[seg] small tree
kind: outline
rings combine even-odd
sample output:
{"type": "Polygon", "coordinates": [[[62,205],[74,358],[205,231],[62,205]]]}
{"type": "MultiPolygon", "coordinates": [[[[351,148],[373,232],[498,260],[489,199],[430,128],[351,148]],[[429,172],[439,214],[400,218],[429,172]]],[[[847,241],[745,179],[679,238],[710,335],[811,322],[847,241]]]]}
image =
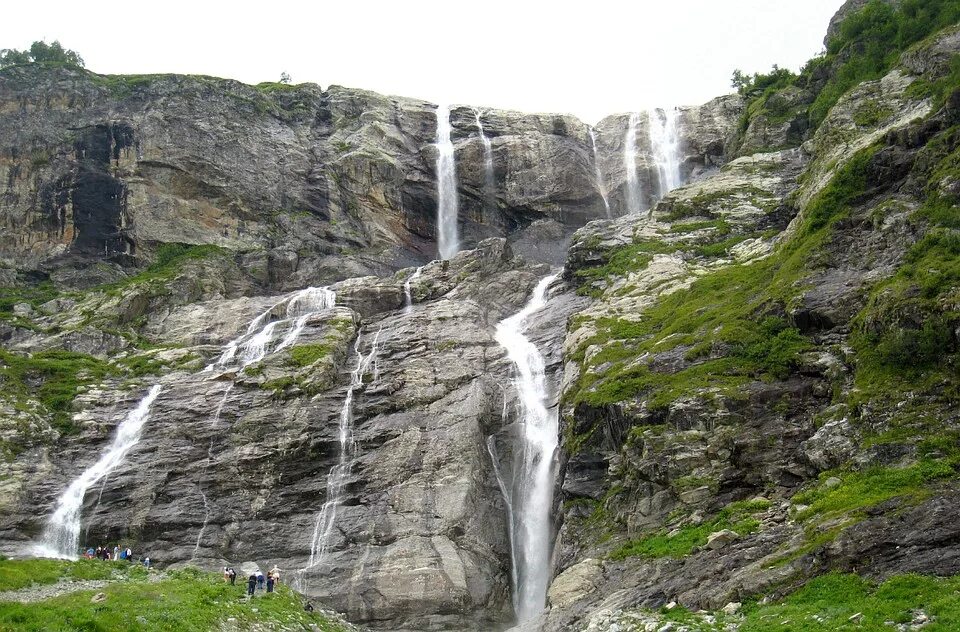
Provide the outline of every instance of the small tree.
{"type": "Polygon", "coordinates": [[[751,76],[744,73],[739,69],[734,69],[731,81],[731,86],[737,90],[739,94],[744,94],[749,88],[752,82],[751,76]]]}
{"type": "Polygon", "coordinates": [[[51,62],[62,63],[78,67],[84,67],[84,62],[81,56],[73,50],[66,49],[56,40],[50,44],[43,41],[35,41],[28,50],[6,49],[0,50],[0,68],[18,64],[51,62]]]}
{"type": "Polygon", "coordinates": [[[284,84],[290,84],[291,82],[291,76],[286,72],[282,72],[280,78],[279,83],[284,84]]]}

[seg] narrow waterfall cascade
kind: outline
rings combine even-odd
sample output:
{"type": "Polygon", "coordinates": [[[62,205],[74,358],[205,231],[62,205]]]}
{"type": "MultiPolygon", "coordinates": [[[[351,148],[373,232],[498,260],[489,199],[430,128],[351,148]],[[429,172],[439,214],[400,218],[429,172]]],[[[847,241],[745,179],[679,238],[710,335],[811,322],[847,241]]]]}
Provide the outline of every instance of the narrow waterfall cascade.
{"type": "Polygon", "coordinates": [[[589,132],[593,154],[593,159],[595,171],[596,186],[601,196],[605,208],[607,219],[612,217],[607,190],[602,173],[598,156],[596,141],[596,136],[593,128],[589,128],[589,132]]]}
{"type": "Polygon", "coordinates": [[[438,150],[437,169],[438,202],[437,231],[438,251],[441,259],[449,259],[459,251],[458,218],[458,193],[454,149],[451,139],[450,110],[448,106],[442,105],[437,107],[437,134],[436,145],[438,150]]]}
{"type": "Polygon", "coordinates": [[[641,209],[641,193],[640,184],[637,174],[637,130],[639,119],[639,113],[631,113],[629,119],[624,145],[624,164],[626,172],[626,199],[627,213],[632,214],[639,213],[641,209]]]}
{"type": "Polygon", "coordinates": [[[48,520],[40,540],[35,547],[34,552],[37,556],[73,559],[77,559],[81,524],[81,511],[84,498],[89,488],[110,474],[116,467],[122,463],[128,453],[139,441],[143,427],[149,419],[151,407],[163,388],[159,385],[154,385],[117,427],[113,441],[97,462],[88,468],[68,486],[66,490],[58,499],[55,511],[48,520]]]}
{"type": "Polygon", "coordinates": [[[677,118],[678,112],[677,108],[654,109],[648,112],[650,141],[652,154],[657,169],[659,189],[658,199],[682,184],[681,171],[680,138],[677,118]]]}
{"type": "Polygon", "coordinates": [[[211,506],[206,493],[204,481],[214,460],[213,450],[216,436],[220,428],[220,420],[223,408],[228,400],[229,396],[235,385],[232,381],[225,390],[223,395],[215,411],[211,424],[212,433],[208,446],[206,462],[198,480],[197,485],[204,507],[204,518],[201,528],[198,533],[192,557],[192,559],[196,559],[201,545],[202,539],[208,525],[211,512],[211,506]]]}
{"type": "Polygon", "coordinates": [[[488,201],[492,201],[496,192],[495,187],[493,157],[491,140],[485,134],[481,120],[480,111],[475,109],[474,111],[479,135],[483,145],[484,151],[484,193],[488,201]]]}
{"type": "Polygon", "coordinates": [[[412,288],[411,286],[412,282],[421,277],[423,266],[417,268],[413,274],[404,282],[405,304],[404,314],[409,314],[413,311],[412,288]]]}
{"type": "Polygon", "coordinates": [[[325,287],[309,287],[287,296],[252,320],[244,334],[228,343],[219,358],[203,370],[207,372],[217,369],[222,369],[235,365],[242,369],[263,359],[268,353],[278,351],[295,344],[311,316],[335,306],[336,293],[325,287]],[[286,315],[278,320],[271,320],[278,312],[286,315]]]}
{"type": "MultiPolygon", "coordinates": [[[[549,406],[550,387],[547,382],[544,357],[537,348],[524,334],[527,319],[546,305],[548,287],[559,277],[559,273],[543,278],[537,285],[529,302],[520,312],[503,320],[497,325],[495,339],[505,350],[517,373],[513,381],[519,402],[517,439],[523,444],[510,447],[515,458],[512,476],[505,477],[505,472],[498,467],[496,474],[507,505],[511,546],[514,608],[519,622],[529,621],[542,611],[551,574],[552,528],[551,513],[559,432],[557,411],[549,406]]],[[[493,441],[487,440],[495,464],[499,462],[493,441]]]]}
{"type": "Polygon", "coordinates": [[[339,449],[338,461],[327,474],[326,499],[317,517],[312,537],[310,555],[307,565],[298,572],[298,582],[303,590],[307,571],[321,564],[327,551],[330,536],[336,521],[337,511],[343,499],[343,493],[349,478],[356,455],[356,447],[353,430],[353,404],[355,391],[363,384],[364,376],[373,369],[375,382],[377,377],[376,361],[382,331],[382,327],[374,334],[365,356],[362,351],[362,337],[359,333],[353,347],[357,358],[355,367],[351,373],[349,385],[340,411],[338,431],[339,449]]]}

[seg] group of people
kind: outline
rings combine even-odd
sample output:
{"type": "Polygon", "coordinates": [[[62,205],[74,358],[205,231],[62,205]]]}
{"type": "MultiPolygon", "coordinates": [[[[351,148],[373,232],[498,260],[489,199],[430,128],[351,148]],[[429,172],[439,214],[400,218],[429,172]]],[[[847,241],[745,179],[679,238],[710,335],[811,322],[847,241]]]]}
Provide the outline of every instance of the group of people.
{"type": "MultiPolygon", "coordinates": [[[[275,565],[265,576],[260,569],[257,569],[249,575],[247,583],[247,595],[252,597],[258,589],[262,591],[265,587],[267,593],[273,593],[275,587],[280,581],[280,569],[275,565]]],[[[224,567],[223,571],[224,577],[224,581],[228,582],[232,585],[235,585],[237,574],[234,568],[228,567],[224,567]]]]}
{"type": "MultiPolygon", "coordinates": [[[[99,559],[107,561],[114,560],[123,560],[133,562],[133,555],[132,550],[128,547],[122,548],[117,545],[111,550],[108,546],[89,547],[84,551],[84,557],[88,559],[99,559]]],[[[149,557],[145,557],[143,560],[143,565],[149,567],[150,563],[149,557]]]]}

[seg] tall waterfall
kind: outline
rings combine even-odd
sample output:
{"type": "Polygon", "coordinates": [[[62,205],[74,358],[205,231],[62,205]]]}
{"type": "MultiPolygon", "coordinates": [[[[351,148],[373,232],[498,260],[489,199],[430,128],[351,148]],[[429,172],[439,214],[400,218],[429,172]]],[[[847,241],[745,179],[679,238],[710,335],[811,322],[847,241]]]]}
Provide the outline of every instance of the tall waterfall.
{"type": "Polygon", "coordinates": [[[269,353],[281,350],[295,343],[310,317],[334,306],[337,295],[327,287],[309,287],[287,296],[252,320],[244,334],[227,344],[219,359],[207,366],[203,371],[226,368],[236,364],[241,369],[260,361],[269,353]],[[270,320],[279,313],[285,314],[278,320],[270,320]]]}
{"type": "Polygon", "coordinates": [[[651,110],[648,113],[650,138],[652,155],[657,168],[659,191],[657,197],[661,198],[669,192],[682,184],[680,169],[681,158],[680,153],[680,139],[677,120],[677,108],[651,110]]]}
{"type": "Polygon", "coordinates": [[[441,259],[449,259],[459,251],[458,221],[458,197],[454,149],[451,139],[450,110],[448,106],[442,105],[437,107],[437,136],[436,145],[438,150],[437,169],[438,203],[437,236],[439,255],[441,259]]]}
{"type": "MultiPolygon", "coordinates": [[[[529,302],[521,311],[497,324],[495,338],[504,347],[517,372],[513,382],[520,402],[518,437],[521,444],[512,446],[514,461],[512,475],[509,481],[501,469],[497,469],[498,480],[507,504],[513,568],[513,601],[519,623],[529,620],[543,610],[551,572],[551,553],[552,549],[551,514],[555,473],[555,454],[558,444],[558,421],[556,409],[551,410],[548,404],[549,389],[545,373],[545,361],[539,350],[523,333],[528,318],[546,305],[546,293],[549,286],[560,274],[555,274],[542,279],[537,285],[529,302]]],[[[488,441],[494,463],[498,462],[493,441],[488,441]]]]}
{"type": "Polygon", "coordinates": [[[627,213],[632,214],[639,213],[641,209],[641,193],[639,180],[637,176],[637,128],[639,121],[639,113],[631,113],[629,119],[624,145],[624,164],[626,172],[626,197],[627,213]]]}
{"type": "Polygon", "coordinates": [[[34,551],[37,556],[76,559],[78,554],[82,504],[87,490],[93,485],[104,478],[122,462],[128,453],[139,441],[142,429],[149,418],[151,406],[161,391],[161,385],[154,385],[118,426],[112,443],[96,463],[89,467],[77,478],[73,481],[57,501],[56,509],[46,524],[40,541],[35,547],[34,551]]]}
{"type": "Polygon", "coordinates": [[[317,516],[312,538],[310,555],[307,566],[299,570],[299,577],[301,587],[306,572],[321,563],[327,550],[328,542],[336,521],[337,511],[343,499],[343,493],[349,478],[356,453],[356,446],[353,436],[353,402],[355,390],[362,385],[364,376],[373,367],[376,373],[376,360],[382,327],[372,337],[366,356],[361,349],[361,335],[358,334],[354,347],[357,358],[356,366],[351,373],[351,379],[340,411],[338,432],[339,446],[338,463],[332,467],[327,477],[326,500],[317,516]]]}
{"type": "Polygon", "coordinates": [[[479,135],[483,145],[484,151],[484,194],[488,202],[493,200],[496,192],[495,188],[494,171],[492,148],[492,144],[489,138],[485,135],[479,111],[475,109],[474,112],[479,135]]]}
{"type": "Polygon", "coordinates": [[[595,170],[596,185],[602,199],[605,209],[607,218],[612,218],[607,189],[605,184],[600,165],[598,155],[596,141],[596,136],[593,128],[589,128],[589,132],[593,154],[593,159],[595,170]]]}

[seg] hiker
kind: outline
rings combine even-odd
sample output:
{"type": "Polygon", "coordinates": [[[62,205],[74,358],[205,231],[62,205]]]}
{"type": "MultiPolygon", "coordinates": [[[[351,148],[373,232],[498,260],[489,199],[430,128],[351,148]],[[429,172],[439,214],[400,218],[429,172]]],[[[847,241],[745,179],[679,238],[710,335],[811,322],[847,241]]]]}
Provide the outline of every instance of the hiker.
{"type": "Polygon", "coordinates": [[[118,545],[116,545],[113,550],[113,555],[110,559],[114,560],[118,560],[119,556],[120,550],[118,545]]]}
{"type": "Polygon", "coordinates": [[[306,602],[308,603],[304,606],[304,610],[307,612],[312,612],[314,611],[314,607],[311,602],[306,602]]]}
{"type": "Polygon", "coordinates": [[[131,548],[127,547],[125,551],[125,555],[127,560],[132,563],[133,559],[132,552],[131,548]]]}
{"type": "Polygon", "coordinates": [[[102,547],[98,546],[96,549],[95,556],[98,560],[102,558],[102,547]]]}
{"type": "Polygon", "coordinates": [[[94,555],[94,550],[92,547],[88,547],[85,553],[85,558],[88,559],[93,559],[94,555]]]}
{"type": "Polygon", "coordinates": [[[223,579],[225,583],[229,582],[230,578],[230,574],[229,569],[228,567],[223,567],[223,579]]]}
{"type": "Polygon", "coordinates": [[[127,556],[126,549],[122,550],[121,550],[119,555],[119,559],[123,560],[126,559],[127,556]]]}
{"type": "Polygon", "coordinates": [[[264,585],[264,580],[265,582],[264,576],[261,570],[257,569],[256,573],[257,581],[257,586],[259,589],[263,589],[264,585]]]}
{"type": "Polygon", "coordinates": [[[148,569],[150,568],[150,566],[151,562],[149,557],[145,557],[142,562],[144,567],[148,569]]]}
{"type": "Polygon", "coordinates": [[[271,570],[270,572],[273,576],[275,583],[278,584],[280,583],[280,569],[275,565],[271,570]]]}
{"type": "Polygon", "coordinates": [[[266,581],[266,587],[267,593],[272,593],[274,590],[274,578],[272,574],[268,574],[266,581]]]}
{"type": "Polygon", "coordinates": [[[251,574],[248,579],[248,584],[247,595],[251,597],[253,596],[256,588],[257,582],[257,578],[256,574],[251,574]]]}
{"type": "Polygon", "coordinates": [[[227,570],[229,570],[229,574],[230,582],[231,585],[235,585],[235,583],[237,575],[236,570],[231,567],[227,570]]]}

